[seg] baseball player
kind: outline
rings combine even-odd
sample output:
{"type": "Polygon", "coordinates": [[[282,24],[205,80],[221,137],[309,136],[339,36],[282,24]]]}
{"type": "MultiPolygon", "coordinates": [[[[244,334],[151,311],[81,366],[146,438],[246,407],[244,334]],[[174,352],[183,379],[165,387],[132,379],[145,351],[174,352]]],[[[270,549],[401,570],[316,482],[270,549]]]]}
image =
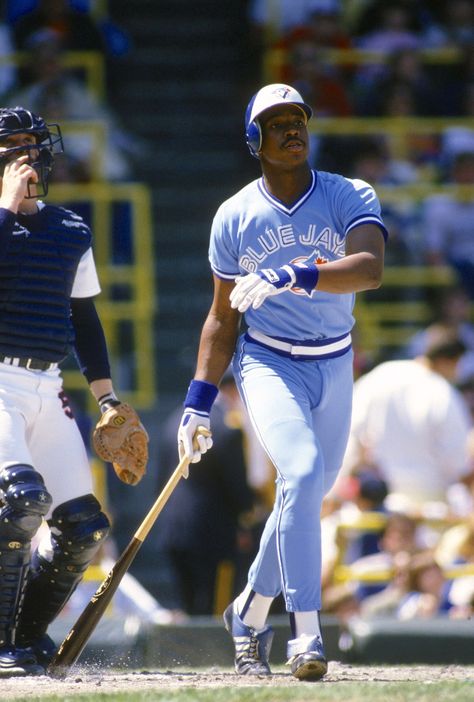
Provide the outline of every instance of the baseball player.
{"type": "Polygon", "coordinates": [[[313,111],[291,85],[275,84],[262,87],[248,104],[245,117],[246,137],[251,154],[260,160],[262,175],[219,206],[212,225],[209,254],[214,280],[214,298],[201,335],[195,376],[189,386],[178,434],[178,450],[196,462],[212,445],[212,438],[195,431],[199,425],[209,428],[209,414],[220,380],[232,357],[235,378],[257,434],[276,469],[276,500],[262,536],[259,551],[249,571],[247,587],[225,611],[223,620],[235,643],[235,670],[241,674],[270,674],[269,655],[273,632],[265,622],[273,599],[282,592],[293,634],[288,644],[288,661],[293,675],[302,680],[319,680],[327,670],[319,619],[321,600],[320,510],[323,497],[334,482],[344,454],[350,423],[353,378],[351,341],[352,313],[355,292],[380,287],[386,234],[376,193],[368,183],[325,172],[312,171],[308,162],[308,122],[313,111]],[[246,330],[239,336],[241,314],[245,315],[246,330]]]}
{"type": "Polygon", "coordinates": [[[105,418],[112,405],[115,412],[119,405],[111,380],[106,341],[92,298],[100,292],[91,246],[91,231],[80,216],[67,209],[44,204],[38,197],[46,195],[55,155],[64,149],[59,125],[50,125],[23,107],[0,108],[0,567],[0,676],[42,674],[57,647],[45,632],[71,594],[108,533],[110,524],[94,494],[87,453],[62,384],[60,364],[72,348],[105,418]],[[31,541],[45,518],[50,527],[32,555],[31,541]]]}

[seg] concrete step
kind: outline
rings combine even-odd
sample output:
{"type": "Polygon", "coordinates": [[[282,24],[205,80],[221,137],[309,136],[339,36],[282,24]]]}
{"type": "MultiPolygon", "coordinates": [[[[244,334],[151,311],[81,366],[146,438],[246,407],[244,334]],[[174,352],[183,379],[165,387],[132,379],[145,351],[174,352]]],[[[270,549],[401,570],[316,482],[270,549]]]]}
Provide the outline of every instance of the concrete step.
{"type": "MultiPolygon", "coordinates": [[[[78,661],[78,665],[91,663],[102,668],[135,668],[143,666],[150,668],[171,668],[209,666],[233,667],[233,645],[220,617],[191,617],[186,623],[171,625],[158,625],[129,617],[115,615],[102,618],[78,661]]],[[[278,615],[269,619],[269,623],[275,631],[270,660],[277,666],[286,663],[286,645],[290,635],[287,615],[278,615]]],[[[330,659],[341,660],[341,654],[338,648],[339,626],[334,618],[326,617],[322,621],[326,652],[330,659]]],[[[61,642],[75,622],[68,615],[60,615],[50,628],[50,634],[55,641],[61,642]]]]}
{"type": "MultiPolygon", "coordinates": [[[[131,101],[128,114],[135,110],[133,117],[128,117],[127,122],[131,125],[133,121],[133,129],[145,138],[156,138],[162,135],[174,135],[181,140],[190,139],[195,143],[202,135],[211,136],[216,139],[242,134],[243,141],[243,126],[239,124],[239,128],[233,127],[231,121],[222,116],[222,109],[220,112],[221,118],[217,119],[210,116],[210,107],[199,109],[198,103],[195,104],[196,110],[191,107],[183,110],[182,104],[175,105],[174,110],[167,102],[162,100],[156,85],[153,92],[141,101],[131,101]]],[[[186,149],[181,143],[178,147],[186,149]]]]}
{"type": "Polygon", "coordinates": [[[127,31],[133,36],[139,36],[141,44],[158,44],[163,47],[171,44],[175,45],[179,43],[186,46],[199,42],[210,41],[221,41],[225,38],[231,36],[232,30],[227,17],[221,15],[215,16],[210,16],[206,14],[194,16],[191,20],[187,16],[183,18],[181,8],[176,7],[174,13],[167,16],[162,10],[159,17],[155,18],[151,12],[151,17],[133,15],[127,19],[127,31]]]}
{"type": "Polygon", "coordinates": [[[203,69],[203,66],[211,71],[213,67],[219,69],[218,75],[225,76],[224,71],[226,67],[235,65],[236,60],[234,47],[229,41],[221,44],[216,43],[203,45],[199,44],[190,44],[183,47],[175,45],[165,46],[154,45],[150,46],[145,45],[139,46],[134,50],[133,61],[134,65],[142,65],[147,71],[155,69],[165,72],[169,70],[174,71],[181,67],[185,67],[194,73],[203,69]]]}
{"type": "MultiPolygon", "coordinates": [[[[223,625],[221,617],[190,617],[184,624],[157,625],[143,619],[125,615],[103,616],[78,661],[76,668],[92,665],[92,670],[113,668],[173,670],[177,669],[221,666],[233,668],[233,644],[223,625]]],[[[471,665],[474,642],[474,630],[470,620],[451,620],[441,617],[420,621],[373,620],[368,622],[356,620],[350,625],[350,633],[357,638],[356,627],[365,632],[365,640],[372,636],[373,647],[361,647],[346,651],[339,648],[341,630],[337,619],[330,615],[322,615],[321,622],[326,655],[329,660],[368,665],[378,664],[399,665],[427,664],[448,665],[471,665]]],[[[275,615],[267,620],[275,632],[270,657],[270,665],[281,666],[287,661],[286,646],[291,635],[287,615],[275,615]]],[[[48,632],[59,645],[75,623],[75,618],[61,613],[48,632]]]]}
{"type": "Polygon", "coordinates": [[[206,80],[177,80],[175,76],[171,79],[167,76],[167,80],[162,77],[157,81],[151,76],[143,76],[138,80],[130,83],[127,89],[126,98],[134,101],[151,96],[158,92],[161,101],[166,104],[171,100],[172,104],[180,102],[185,103],[197,101],[209,105],[209,101],[227,103],[231,105],[235,98],[235,89],[231,83],[206,80]],[[143,87],[147,88],[145,93],[143,87]],[[158,87],[154,90],[154,85],[158,87]]]}

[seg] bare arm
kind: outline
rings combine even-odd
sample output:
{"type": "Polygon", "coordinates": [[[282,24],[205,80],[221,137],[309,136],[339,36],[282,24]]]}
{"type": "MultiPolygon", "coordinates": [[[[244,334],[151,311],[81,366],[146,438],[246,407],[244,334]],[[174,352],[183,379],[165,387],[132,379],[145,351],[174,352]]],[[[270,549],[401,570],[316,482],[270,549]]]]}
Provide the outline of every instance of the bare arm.
{"type": "Polygon", "coordinates": [[[317,290],[333,293],[340,293],[357,292],[380,287],[382,279],[385,243],[382,233],[376,225],[366,224],[355,228],[348,234],[346,244],[346,254],[344,258],[324,264],[318,266],[319,278],[317,284],[317,290]]]}
{"type": "Polygon", "coordinates": [[[230,292],[234,286],[234,281],[226,282],[214,276],[214,296],[212,304],[202,330],[195,376],[195,380],[203,380],[217,385],[228,366],[233,355],[238,334],[240,318],[239,312],[231,308],[229,298],[230,292]]]}

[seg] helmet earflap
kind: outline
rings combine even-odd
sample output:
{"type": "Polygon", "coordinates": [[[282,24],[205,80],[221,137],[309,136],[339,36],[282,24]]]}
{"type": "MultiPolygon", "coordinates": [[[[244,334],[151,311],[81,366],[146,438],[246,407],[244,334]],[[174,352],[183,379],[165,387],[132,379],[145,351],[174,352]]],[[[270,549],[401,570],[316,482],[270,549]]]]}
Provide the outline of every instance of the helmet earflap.
{"type": "Polygon", "coordinates": [[[259,159],[259,153],[261,146],[262,138],[262,134],[259,122],[256,120],[248,125],[246,133],[246,142],[252,156],[259,159]]]}

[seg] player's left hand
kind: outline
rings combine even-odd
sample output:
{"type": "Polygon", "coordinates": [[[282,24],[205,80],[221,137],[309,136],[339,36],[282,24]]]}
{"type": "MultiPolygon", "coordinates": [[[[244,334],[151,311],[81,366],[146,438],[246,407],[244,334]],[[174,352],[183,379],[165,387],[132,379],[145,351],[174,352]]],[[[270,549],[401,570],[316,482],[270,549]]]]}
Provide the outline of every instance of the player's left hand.
{"type": "Polygon", "coordinates": [[[251,273],[245,276],[236,278],[236,284],[230,294],[231,307],[242,313],[246,311],[251,305],[253,309],[259,308],[263,303],[267,297],[283,293],[294,285],[296,281],[296,275],[293,269],[289,264],[282,267],[274,269],[263,269],[256,273],[251,273]]]}

